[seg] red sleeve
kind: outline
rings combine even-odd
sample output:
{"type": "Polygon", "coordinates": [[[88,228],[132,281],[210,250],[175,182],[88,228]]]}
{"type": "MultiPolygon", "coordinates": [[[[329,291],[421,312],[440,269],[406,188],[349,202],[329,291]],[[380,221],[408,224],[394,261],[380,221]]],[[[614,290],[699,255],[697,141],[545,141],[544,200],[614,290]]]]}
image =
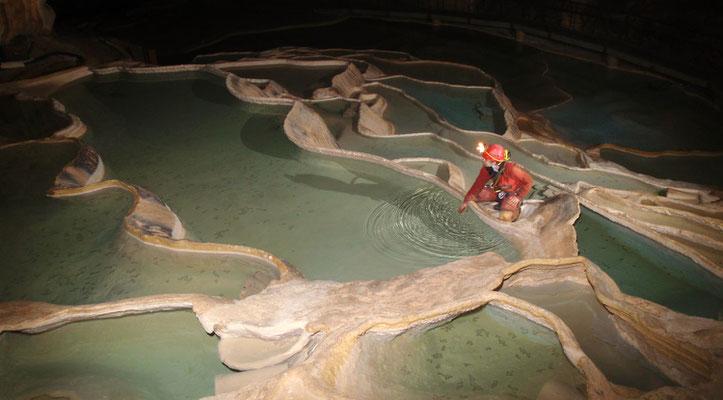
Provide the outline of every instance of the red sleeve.
{"type": "Polygon", "coordinates": [[[489,174],[483,165],[478,175],[478,176],[472,186],[466,194],[464,198],[464,202],[472,201],[477,195],[481,191],[485,184],[490,178],[489,174]]]}
{"type": "Polygon", "coordinates": [[[532,177],[518,165],[514,163],[514,168],[509,172],[512,177],[519,182],[518,191],[517,189],[518,194],[521,198],[525,196],[531,191],[532,185],[534,181],[532,177]]]}

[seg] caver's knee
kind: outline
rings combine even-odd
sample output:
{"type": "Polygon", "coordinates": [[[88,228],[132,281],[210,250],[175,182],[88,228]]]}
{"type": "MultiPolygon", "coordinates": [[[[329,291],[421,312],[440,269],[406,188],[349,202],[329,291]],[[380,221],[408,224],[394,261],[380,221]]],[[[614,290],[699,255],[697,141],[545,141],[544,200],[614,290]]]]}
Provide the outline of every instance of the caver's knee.
{"type": "Polygon", "coordinates": [[[519,216],[522,203],[521,199],[515,196],[509,196],[502,200],[500,210],[500,214],[499,219],[508,222],[513,222],[517,220],[519,216]]]}
{"type": "Polygon", "coordinates": [[[500,211],[499,219],[505,222],[514,222],[520,214],[517,212],[506,210],[502,210],[504,211],[500,211]]]}

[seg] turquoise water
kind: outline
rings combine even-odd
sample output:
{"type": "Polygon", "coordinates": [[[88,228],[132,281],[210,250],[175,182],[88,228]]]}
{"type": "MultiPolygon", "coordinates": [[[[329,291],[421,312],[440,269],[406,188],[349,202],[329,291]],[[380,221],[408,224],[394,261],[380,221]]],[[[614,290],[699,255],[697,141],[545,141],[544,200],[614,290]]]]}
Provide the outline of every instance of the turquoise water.
{"type": "Polygon", "coordinates": [[[583,207],[581,215],[575,225],[578,236],[578,243],[580,254],[590,259],[611,277],[624,293],[647,299],[681,313],[720,320],[723,316],[723,281],[699,266],[686,256],[668,249],[647,238],[609,220],[583,207]]]}
{"type": "Polygon", "coordinates": [[[228,94],[221,82],[201,79],[179,81],[86,83],[67,88],[57,95],[65,105],[88,125],[90,132],[83,138],[101,154],[111,176],[146,188],[164,200],[179,217],[193,238],[203,241],[246,245],[268,251],[298,267],[307,278],[336,280],[381,279],[452,261],[466,255],[494,250],[511,260],[520,259],[516,250],[495,231],[483,224],[470,213],[457,214],[458,200],[429,184],[381,167],[358,161],[322,157],[300,149],[287,139],[281,126],[289,107],[261,107],[243,103],[228,94]],[[427,238],[469,234],[474,239],[445,248],[438,246],[427,238]],[[397,246],[390,247],[378,242],[390,230],[397,233],[400,225],[404,228],[397,246]],[[416,220],[413,231],[400,219],[403,214],[416,220]],[[400,254],[414,254],[410,262],[399,263],[400,254]],[[419,202],[420,196],[429,200],[427,204],[419,202]],[[379,227],[380,220],[389,225],[379,227]]]}
{"type": "Polygon", "coordinates": [[[555,144],[542,142],[532,139],[528,139],[526,140],[520,140],[517,144],[521,147],[536,155],[544,156],[552,162],[572,167],[582,167],[581,156],[575,150],[555,144]]]}
{"type": "MultiPolygon", "coordinates": [[[[612,230],[625,232],[624,228],[600,217],[594,225],[588,216],[590,212],[583,212],[583,217],[576,223],[580,253],[610,271],[610,275],[620,284],[624,292],[646,298],[686,314],[718,318],[721,304],[721,281],[687,258],[656,244],[641,235],[606,233],[612,230]],[[651,280],[666,283],[646,285],[640,283],[651,280]],[[670,273],[682,277],[679,281],[671,277],[670,273]],[[601,234],[608,239],[600,240],[601,234]]],[[[454,147],[432,137],[407,137],[403,135],[391,138],[363,137],[345,126],[344,119],[329,113],[325,115],[343,148],[375,154],[390,159],[405,157],[430,157],[448,160],[461,168],[468,188],[477,175],[479,162],[460,152],[454,147]]],[[[601,172],[573,171],[543,163],[520,151],[515,151],[516,146],[506,142],[499,142],[513,150],[512,159],[530,170],[563,182],[587,181],[602,186],[615,188],[644,190],[655,192],[655,188],[639,181],[601,172]]],[[[394,123],[405,122],[412,125],[409,132],[426,127],[433,126],[434,122],[422,113],[412,114],[418,108],[393,92],[386,90],[384,94],[390,101],[390,110],[384,117],[390,116],[394,123]],[[402,104],[402,108],[394,109],[398,104],[402,104]]],[[[470,134],[440,129],[441,135],[460,143],[477,143],[472,138],[487,140],[483,134],[470,134]]]]}
{"type": "Polygon", "coordinates": [[[365,335],[359,340],[360,352],[352,374],[358,381],[371,383],[355,387],[354,396],[360,398],[431,399],[460,399],[481,397],[535,399],[545,384],[558,383],[583,396],[585,392],[585,378],[566,358],[555,333],[516,314],[491,306],[486,306],[481,309],[461,316],[450,322],[424,332],[409,331],[393,338],[376,335],[365,335]]]}
{"type": "Polygon", "coordinates": [[[23,300],[43,301],[59,304],[83,304],[109,301],[138,296],[168,293],[199,293],[237,298],[248,278],[254,277],[253,288],[246,291],[246,295],[258,290],[279,274],[269,265],[231,255],[214,255],[173,251],[144,244],[124,231],[121,221],[132,205],[132,195],[125,190],[113,188],[81,196],[50,198],[44,194],[61,168],[74,157],[77,150],[75,144],[29,144],[0,150],[0,164],[6,173],[0,176],[0,220],[0,238],[3,244],[3,258],[0,270],[0,301],[23,300]]]}
{"type": "MultiPolygon", "coordinates": [[[[625,190],[641,190],[652,193],[659,192],[659,188],[635,179],[603,172],[588,170],[572,170],[545,163],[534,158],[515,144],[502,138],[495,134],[480,132],[463,132],[445,127],[436,122],[435,118],[424,111],[410,100],[387,88],[373,86],[368,88],[370,92],[382,94],[390,104],[384,114],[384,118],[393,123],[399,134],[404,134],[425,132],[432,133],[455,142],[470,152],[476,153],[475,148],[480,140],[488,144],[501,144],[511,152],[511,159],[530,171],[534,172],[562,183],[572,183],[583,181],[599,186],[625,190]]],[[[465,161],[451,155],[442,158],[452,161],[451,157],[461,161],[460,167],[466,170],[465,161]]],[[[480,160],[474,178],[482,165],[480,160]]],[[[421,155],[427,151],[419,149],[421,155]]],[[[377,140],[382,141],[387,139],[382,138],[377,140]]],[[[359,145],[354,146],[361,150],[359,145]]],[[[468,181],[469,186],[473,181],[468,181]]]]}
{"type": "Polygon", "coordinates": [[[543,115],[551,120],[563,137],[582,148],[608,143],[646,151],[687,150],[721,151],[723,146],[715,133],[723,123],[723,114],[698,97],[688,95],[676,84],[644,75],[610,69],[600,65],[548,54],[546,58],[550,67],[548,74],[558,86],[573,95],[574,101],[543,111],[543,115]]]}
{"type": "Polygon", "coordinates": [[[418,100],[426,106],[436,111],[441,117],[454,126],[466,130],[482,131],[503,134],[507,128],[504,118],[504,112],[494,96],[491,88],[450,87],[445,85],[411,80],[405,77],[394,77],[377,80],[378,82],[401,89],[408,95],[418,100]]]}
{"type": "Polygon", "coordinates": [[[663,155],[655,157],[646,157],[611,149],[601,149],[601,155],[605,159],[624,166],[632,171],[660,178],[689,182],[721,188],[723,184],[723,156],[663,155]]]}
{"type": "Polygon", "coordinates": [[[354,117],[343,116],[343,110],[331,110],[323,109],[317,106],[316,110],[323,119],[336,139],[339,146],[346,150],[362,152],[375,155],[392,160],[400,158],[426,157],[446,160],[451,162],[461,169],[467,182],[474,181],[481,167],[480,161],[470,156],[453,144],[444,141],[435,136],[427,135],[420,136],[398,135],[383,137],[372,137],[361,135],[354,130],[354,117]]]}
{"type": "MultiPolygon", "coordinates": [[[[644,75],[628,73],[542,51],[518,42],[462,28],[446,26],[434,27],[411,23],[350,19],[334,25],[305,29],[302,36],[298,30],[260,35],[255,46],[265,49],[293,40],[295,44],[319,48],[345,48],[403,50],[420,59],[452,61],[479,67],[500,82],[505,93],[517,110],[524,112],[560,105],[574,96],[574,101],[543,112],[555,125],[563,136],[584,148],[606,141],[628,147],[655,150],[698,150],[721,151],[716,134],[723,118],[723,114],[700,99],[686,94],[680,86],[644,75]]],[[[386,74],[405,74],[424,80],[479,86],[479,80],[462,78],[455,72],[426,75],[417,74],[414,70],[423,68],[394,63],[384,63],[368,58],[368,62],[377,63],[386,74]]],[[[247,48],[248,44],[229,40],[207,50],[214,51],[247,48]]],[[[684,181],[699,182],[698,174],[684,176],[684,181]]],[[[656,170],[665,171],[668,165],[662,159],[656,170]]]]}
{"type": "Polygon", "coordinates": [[[481,165],[480,161],[471,157],[454,146],[431,136],[417,136],[411,137],[407,136],[383,137],[365,137],[356,133],[349,133],[338,140],[339,145],[344,149],[377,155],[389,159],[393,159],[413,157],[427,157],[449,161],[459,167],[463,174],[467,183],[471,185],[479,172],[481,165]]]}
{"type": "Polygon", "coordinates": [[[197,399],[214,394],[214,376],[232,372],[219,361],[217,351],[218,338],[206,334],[191,311],[174,311],[111,319],[77,322],[45,333],[32,335],[5,332],[0,337],[0,398],[42,398],[42,393],[54,398],[75,398],[70,393],[84,399],[152,400],[173,399],[197,399]]]}
{"type": "Polygon", "coordinates": [[[664,386],[675,386],[675,383],[671,381],[655,367],[635,348],[628,343],[620,334],[614,324],[607,309],[597,299],[591,287],[564,282],[532,287],[531,286],[502,288],[504,293],[523,299],[554,313],[571,329],[581,348],[611,382],[648,391],[664,386]]]}

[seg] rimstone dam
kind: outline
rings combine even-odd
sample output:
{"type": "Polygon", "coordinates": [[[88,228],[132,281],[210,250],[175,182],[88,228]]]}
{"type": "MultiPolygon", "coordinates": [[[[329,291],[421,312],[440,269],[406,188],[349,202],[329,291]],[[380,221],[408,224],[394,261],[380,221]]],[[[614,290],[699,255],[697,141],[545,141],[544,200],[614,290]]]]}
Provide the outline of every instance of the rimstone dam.
{"type": "MultiPolygon", "coordinates": [[[[491,40],[516,49],[489,64],[493,70],[534,70],[509,91],[530,94],[527,101],[516,100],[491,72],[474,65],[390,49],[284,46],[256,50],[220,51],[212,45],[200,47],[192,62],[164,65],[129,59],[75,66],[0,82],[0,201],[2,261],[0,265],[0,399],[718,399],[723,389],[723,260],[722,149],[708,146],[703,132],[718,137],[723,121],[720,110],[655,74],[626,67],[622,59],[603,65],[556,41],[534,41],[519,30],[513,39],[490,35],[491,40]],[[456,211],[483,164],[478,143],[501,144],[535,181],[515,222],[502,222],[492,203],[471,203],[463,214],[456,211]],[[691,127],[687,139],[696,148],[680,148],[671,133],[680,126],[691,127]],[[670,122],[676,110],[695,123],[670,122]]],[[[339,30],[345,24],[378,24],[335,15],[311,24],[339,30]]],[[[298,24],[289,23],[278,30],[298,33],[298,24]]]]}

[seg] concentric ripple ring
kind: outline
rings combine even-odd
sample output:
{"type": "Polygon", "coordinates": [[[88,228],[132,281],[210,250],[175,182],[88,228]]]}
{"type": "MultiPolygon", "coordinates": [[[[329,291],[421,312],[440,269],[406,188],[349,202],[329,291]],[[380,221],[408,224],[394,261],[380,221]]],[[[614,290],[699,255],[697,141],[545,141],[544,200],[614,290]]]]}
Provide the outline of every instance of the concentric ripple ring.
{"type": "Polygon", "coordinates": [[[382,253],[400,261],[424,261],[437,258],[441,264],[461,258],[475,255],[505,247],[506,241],[495,231],[483,223],[472,213],[457,214],[459,202],[441,189],[434,187],[426,187],[410,192],[404,193],[396,198],[390,203],[383,203],[372,211],[367,219],[366,230],[375,248],[382,253]]]}

